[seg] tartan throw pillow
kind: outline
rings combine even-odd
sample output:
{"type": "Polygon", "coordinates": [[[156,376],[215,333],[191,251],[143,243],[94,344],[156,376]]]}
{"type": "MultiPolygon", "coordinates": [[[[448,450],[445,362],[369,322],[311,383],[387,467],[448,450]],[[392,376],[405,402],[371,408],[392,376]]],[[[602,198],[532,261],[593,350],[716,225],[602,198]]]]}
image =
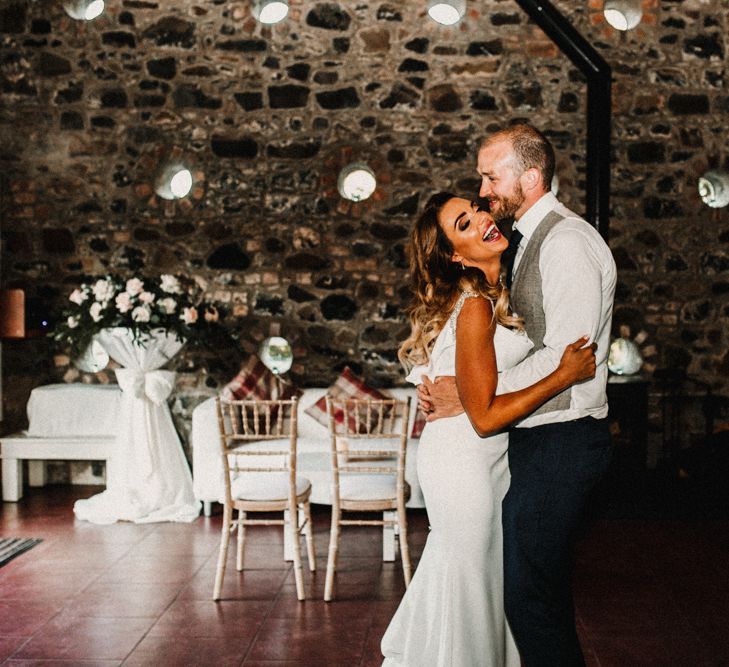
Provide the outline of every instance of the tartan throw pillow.
{"type": "MultiPolygon", "coordinates": [[[[364,380],[353,373],[349,367],[345,367],[340,375],[324,396],[304,411],[328,429],[329,425],[326,404],[326,395],[340,399],[382,400],[392,398],[386,394],[366,384],[364,380]]],[[[344,423],[344,412],[338,409],[335,413],[335,421],[339,424],[344,423]]],[[[355,432],[356,424],[355,419],[352,415],[349,421],[348,428],[351,432],[355,432]]],[[[367,425],[362,418],[359,431],[363,433],[367,431],[367,425]]]]}
{"type": "Polygon", "coordinates": [[[420,408],[416,408],[416,412],[413,425],[410,436],[412,438],[419,438],[421,435],[423,430],[426,423],[426,415],[420,408]]]}
{"type": "Polygon", "coordinates": [[[256,355],[251,355],[241,368],[237,375],[221,389],[221,397],[225,400],[268,400],[273,399],[286,400],[301,396],[302,392],[292,384],[287,383],[270,371],[256,355]]]}

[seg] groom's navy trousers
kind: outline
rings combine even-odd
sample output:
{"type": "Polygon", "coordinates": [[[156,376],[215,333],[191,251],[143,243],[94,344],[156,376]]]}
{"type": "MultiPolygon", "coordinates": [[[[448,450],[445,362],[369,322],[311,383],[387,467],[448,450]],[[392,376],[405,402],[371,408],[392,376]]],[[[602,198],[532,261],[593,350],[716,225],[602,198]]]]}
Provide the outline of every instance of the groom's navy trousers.
{"type": "Polygon", "coordinates": [[[585,665],[576,633],[571,583],[574,538],[588,495],[610,464],[611,448],[607,421],[586,417],[571,421],[510,430],[509,453],[511,484],[503,503],[505,600],[506,615],[526,667],[571,667],[585,665]]]}

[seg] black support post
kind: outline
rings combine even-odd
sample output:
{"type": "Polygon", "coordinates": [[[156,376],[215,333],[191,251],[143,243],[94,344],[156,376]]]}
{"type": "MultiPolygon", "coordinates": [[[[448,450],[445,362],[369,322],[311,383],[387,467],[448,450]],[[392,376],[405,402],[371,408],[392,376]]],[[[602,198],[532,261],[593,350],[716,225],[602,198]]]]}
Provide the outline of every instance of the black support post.
{"type": "Polygon", "coordinates": [[[611,70],[609,65],[595,49],[548,0],[515,0],[518,4],[583,74],[587,81],[587,135],[586,158],[586,218],[607,241],[609,222],[610,174],[611,152],[611,70]]]}

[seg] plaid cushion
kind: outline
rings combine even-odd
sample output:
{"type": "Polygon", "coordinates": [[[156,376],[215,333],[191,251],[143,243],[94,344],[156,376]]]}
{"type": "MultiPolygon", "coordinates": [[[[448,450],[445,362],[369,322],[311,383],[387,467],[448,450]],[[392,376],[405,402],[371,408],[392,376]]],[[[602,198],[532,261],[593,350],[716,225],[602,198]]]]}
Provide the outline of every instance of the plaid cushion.
{"type": "Polygon", "coordinates": [[[417,408],[413,425],[410,436],[412,438],[419,438],[421,435],[423,430],[426,423],[426,416],[424,412],[419,408],[417,408]]]}
{"type": "MultiPolygon", "coordinates": [[[[362,378],[356,375],[346,366],[335,382],[327,391],[327,395],[339,399],[381,400],[391,398],[387,394],[367,385],[362,378]]],[[[326,405],[326,395],[304,411],[309,415],[328,428],[329,424],[326,405]]],[[[335,413],[335,421],[339,424],[344,423],[344,412],[338,409],[335,413]]],[[[348,429],[354,433],[356,426],[354,416],[348,425],[348,429]]],[[[366,432],[368,425],[361,419],[360,432],[366,432]]]]}
{"type": "Polygon", "coordinates": [[[272,373],[256,355],[251,355],[243,365],[238,373],[221,391],[221,397],[225,400],[268,400],[272,399],[287,400],[302,395],[301,390],[272,373]]]}

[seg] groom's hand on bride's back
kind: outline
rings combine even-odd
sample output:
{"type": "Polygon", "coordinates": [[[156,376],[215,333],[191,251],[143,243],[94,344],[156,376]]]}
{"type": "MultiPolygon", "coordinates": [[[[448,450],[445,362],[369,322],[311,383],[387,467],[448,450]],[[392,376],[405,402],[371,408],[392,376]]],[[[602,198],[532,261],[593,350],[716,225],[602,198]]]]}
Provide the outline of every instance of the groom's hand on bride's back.
{"type": "Polygon", "coordinates": [[[418,405],[425,414],[427,421],[433,421],[440,418],[455,416],[464,412],[458,393],[454,376],[437,376],[433,382],[427,376],[423,376],[423,383],[417,386],[418,405]]]}

